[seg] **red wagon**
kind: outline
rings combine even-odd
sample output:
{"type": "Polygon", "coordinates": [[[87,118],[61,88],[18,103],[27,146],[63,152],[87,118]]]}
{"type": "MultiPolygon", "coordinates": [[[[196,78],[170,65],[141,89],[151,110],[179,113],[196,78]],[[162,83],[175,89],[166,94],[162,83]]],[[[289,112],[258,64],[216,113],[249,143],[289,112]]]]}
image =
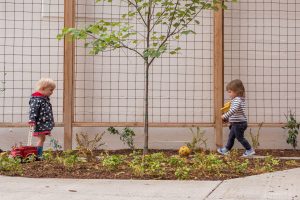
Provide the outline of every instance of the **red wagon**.
{"type": "Polygon", "coordinates": [[[34,155],[36,158],[37,154],[37,147],[31,146],[19,146],[21,147],[17,147],[13,148],[10,154],[13,158],[18,158],[18,157],[22,159],[28,158],[30,156],[34,155]]]}

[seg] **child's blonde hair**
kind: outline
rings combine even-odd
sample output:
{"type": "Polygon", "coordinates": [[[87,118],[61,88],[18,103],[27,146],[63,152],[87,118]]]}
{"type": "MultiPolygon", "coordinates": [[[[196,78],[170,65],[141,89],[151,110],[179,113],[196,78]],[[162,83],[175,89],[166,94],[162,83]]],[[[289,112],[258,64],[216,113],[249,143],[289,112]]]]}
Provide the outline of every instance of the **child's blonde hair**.
{"type": "Polygon", "coordinates": [[[237,79],[236,79],[234,80],[233,80],[227,84],[226,89],[226,91],[230,90],[235,92],[238,95],[236,96],[245,97],[245,89],[243,84],[241,80],[237,79]]]}
{"type": "Polygon", "coordinates": [[[39,90],[44,90],[46,88],[51,88],[55,89],[56,88],[56,84],[55,83],[52,79],[48,78],[41,78],[36,84],[36,89],[39,90]]]}

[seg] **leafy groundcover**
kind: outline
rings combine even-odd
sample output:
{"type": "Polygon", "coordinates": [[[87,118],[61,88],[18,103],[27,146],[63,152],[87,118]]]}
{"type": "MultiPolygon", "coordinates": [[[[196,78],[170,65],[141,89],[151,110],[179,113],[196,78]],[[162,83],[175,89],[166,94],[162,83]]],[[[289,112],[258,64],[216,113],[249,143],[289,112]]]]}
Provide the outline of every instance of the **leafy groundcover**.
{"type": "Polygon", "coordinates": [[[203,151],[199,151],[186,157],[179,157],[177,151],[171,150],[150,150],[149,155],[143,156],[141,150],[95,151],[91,151],[82,149],[74,151],[44,151],[44,160],[35,162],[35,158],[29,158],[25,160],[18,160],[10,158],[5,153],[0,156],[0,175],[31,177],[39,178],[43,177],[54,178],[103,179],[145,179],[178,180],[221,180],[234,178],[253,175],[299,167],[300,167],[300,160],[294,159],[280,159],[275,156],[300,156],[300,151],[278,150],[258,150],[256,153],[267,156],[263,158],[241,158],[242,150],[234,150],[227,156],[223,156],[219,155],[215,152],[203,151]]]}

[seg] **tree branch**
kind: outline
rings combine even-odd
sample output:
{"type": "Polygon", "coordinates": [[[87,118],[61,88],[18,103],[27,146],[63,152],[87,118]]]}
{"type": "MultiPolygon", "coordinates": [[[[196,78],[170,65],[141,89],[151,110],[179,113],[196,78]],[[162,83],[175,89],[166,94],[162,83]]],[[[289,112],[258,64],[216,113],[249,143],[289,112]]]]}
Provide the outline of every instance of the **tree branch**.
{"type": "Polygon", "coordinates": [[[172,18],[171,16],[171,20],[168,27],[167,35],[169,35],[171,28],[173,24],[174,18],[175,12],[176,14],[177,7],[179,3],[179,0],[177,0],[173,13],[172,18]]]}
{"type": "MultiPolygon", "coordinates": [[[[172,33],[169,32],[166,37],[164,41],[162,42],[158,48],[158,50],[167,42],[170,37],[177,34],[184,28],[185,28],[184,26],[177,31],[176,31],[180,25],[179,23],[179,26],[175,27],[175,28],[172,32],[172,33]]],[[[202,6],[198,12],[194,15],[192,19],[188,21],[189,22],[185,24],[187,25],[194,19],[196,18],[194,17],[197,17],[199,13],[203,10],[204,6],[202,6]]],[[[151,65],[153,62],[155,58],[154,56],[151,60],[149,65],[151,65]]],[[[185,14],[179,21],[181,24],[181,19],[182,19],[186,16],[187,12],[185,14]]],[[[206,4],[208,1],[209,0],[206,0],[206,4]]]]}
{"type": "Polygon", "coordinates": [[[133,3],[129,0],[127,0],[128,3],[135,7],[135,8],[142,20],[145,26],[147,26],[145,19],[144,20],[143,16],[138,8],[138,5],[136,1],[135,0],[136,4],[133,3]]]}
{"type": "Polygon", "coordinates": [[[120,44],[123,45],[118,48],[125,48],[129,50],[133,51],[139,55],[140,57],[144,58],[142,54],[140,52],[133,48],[129,47],[126,45],[121,41],[120,40],[120,44]]]}
{"type": "MultiPolygon", "coordinates": [[[[170,7],[167,7],[167,8],[166,7],[158,18],[153,24],[153,25],[150,30],[151,31],[152,31],[156,24],[157,26],[158,22],[162,17],[166,11],[166,9],[170,7]]],[[[172,1],[173,3],[173,0],[172,1]]]]}

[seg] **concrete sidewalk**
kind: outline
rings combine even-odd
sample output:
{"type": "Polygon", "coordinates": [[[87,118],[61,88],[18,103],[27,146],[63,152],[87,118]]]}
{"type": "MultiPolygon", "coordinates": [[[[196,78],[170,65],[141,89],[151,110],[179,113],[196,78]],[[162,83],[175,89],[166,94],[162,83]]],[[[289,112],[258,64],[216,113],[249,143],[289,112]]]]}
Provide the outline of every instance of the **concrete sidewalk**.
{"type": "Polygon", "coordinates": [[[176,200],[215,200],[219,199],[226,200],[295,200],[300,200],[300,168],[295,169],[254,176],[223,181],[167,181],[145,180],[112,180],[58,179],[37,179],[14,177],[10,177],[0,176],[0,200],[52,200],[59,199],[82,200],[176,200]]]}

